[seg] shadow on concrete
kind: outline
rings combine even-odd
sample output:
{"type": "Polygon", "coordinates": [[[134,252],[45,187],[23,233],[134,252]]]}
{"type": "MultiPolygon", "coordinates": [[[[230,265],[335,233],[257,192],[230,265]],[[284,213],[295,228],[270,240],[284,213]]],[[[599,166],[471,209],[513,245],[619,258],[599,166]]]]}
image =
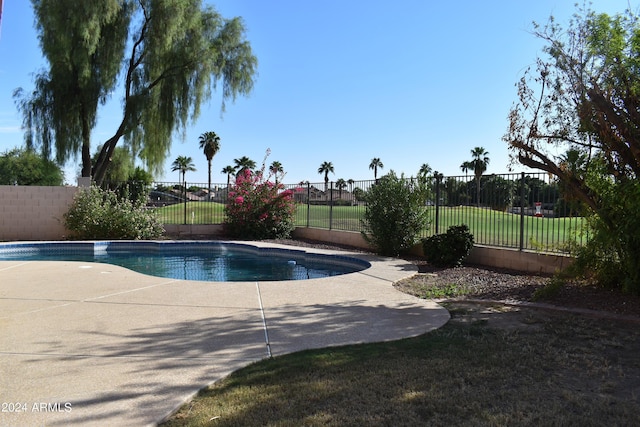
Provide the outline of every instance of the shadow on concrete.
{"type": "MultiPolygon", "coordinates": [[[[241,315],[204,318],[174,323],[169,318],[146,328],[134,328],[123,333],[83,330],[83,344],[58,357],[59,362],[69,362],[80,357],[92,359],[96,369],[102,369],[104,365],[117,364],[125,380],[118,384],[117,390],[105,390],[75,402],[76,407],[106,406],[98,411],[91,411],[96,422],[102,418],[105,422],[114,416],[123,417],[134,423],[157,422],[181,405],[187,397],[241,367],[267,357],[267,343],[275,356],[301,350],[366,342],[385,341],[419,335],[441,326],[448,320],[448,313],[441,308],[405,303],[390,305],[367,306],[364,301],[350,301],[344,303],[328,305],[319,304],[307,306],[284,305],[265,309],[267,335],[255,310],[245,310],[241,315]],[[107,409],[110,402],[131,401],[126,413],[118,413],[119,409],[107,409]]],[[[53,351],[60,351],[59,343],[51,342],[53,351]]]]}

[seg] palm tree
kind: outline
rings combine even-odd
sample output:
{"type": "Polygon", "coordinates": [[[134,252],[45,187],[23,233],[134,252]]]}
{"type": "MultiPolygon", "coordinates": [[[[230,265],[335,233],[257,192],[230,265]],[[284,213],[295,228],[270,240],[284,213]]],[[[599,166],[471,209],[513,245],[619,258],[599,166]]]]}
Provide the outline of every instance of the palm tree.
{"type": "Polygon", "coordinates": [[[237,169],[233,166],[229,165],[222,169],[221,173],[226,174],[227,176],[227,188],[226,186],[227,192],[227,197],[228,199],[228,195],[230,186],[230,179],[231,175],[235,174],[236,170],[237,169]]]}
{"type": "Polygon", "coordinates": [[[560,162],[559,163],[559,167],[569,174],[569,175],[580,179],[579,174],[580,171],[583,171],[588,159],[587,156],[578,149],[572,147],[559,157],[560,162]]]}
{"type": "Polygon", "coordinates": [[[339,191],[339,199],[343,198],[342,197],[342,192],[347,186],[347,181],[341,178],[336,181],[336,187],[339,191]]]}
{"type": "Polygon", "coordinates": [[[283,172],[283,168],[282,164],[278,161],[273,161],[269,168],[270,174],[271,172],[274,176],[276,186],[278,183],[278,174],[284,173],[283,172]]]}
{"type": "Polygon", "coordinates": [[[383,163],[381,162],[380,158],[373,158],[370,163],[369,168],[374,170],[374,180],[378,181],[377,180],[377,178],[378,168],[383,169],[384,167],[383,163]]]}
{"type": "Polygon", "coordinates": [[[334,173],[334,167],[331,162],[326,162],[325,160],[318,169],[318,174],[323,174],[324,172],[325,192],[326,192],[328,188],[328,184],[329,180],[328,175],[329,172],[334,173]]]}
{"type": "Polygon", "coordinates": [[[351,194],[350,198],[351,200],[351,205],[353,205],[355,204],[355,200],[353,192],[353,186],[355,182],[353,179],[348,179],[347,182],[349,186],[349,190],[351,194]]]}
{"type": "Polygon", "coordinates": [[[347,182],[350,188],[350,192],[353,192],[353,184],[356,182],[352,179],[348,179],[347,182]]]}
{"type": "Polygon", "coordinates": [[[212,160],[215,155],[219,150],[220,146],[220,137],[214,132],[210,131],[208,132],[204,132],[199,138],[199,146],[203,151],[207,159],[208,165],[208,193],[207,198],[210,202],[211,198],[211,168],[212,160]]]}
{"type": "Polygon", "coordinates": [[[420,168],[418,174],[421,177],[426,177],[432,172],[432,168],[426,163],[423,163],[420,168]]]}
{"type": "MultiPolygon", "coordinates": [[[[577,148],[571,147],[566,152],[559,156],[559,167],[569,176],[571,180],[584,180],[586,171],[588,164],[588,156],[577,148]]],[[[569,203],[570,213],[578,210],[580,205],[579,198],[573,195],[567,182],[561,180],[558,182],[562,195],[561,199],[569,203]]]]}
{"type": "Polygon", "coordinates": [[[423,163],[419,169],[417,179],[418,177],[418,182],[424,185],[426,185],[427,181],[427,178],[432,171],[432,169],[427,163],[423,163]]]}
{"type": "Polygon", "coordinates": [[[255,169],[256,165],[255,161],[252,160],[246,156],[244,156],[238,159],[234,159],[236,171],[237,171],[237,176],[241,175],[245,170],[251,170],[255,169]]]}
{"type": "Polygon", "coordinates": [[[185,200],[186,202],[186,171],[196,171],[195,166],[191,157],[187,156],[178,156],[172,164],[172,171],[179,171],[179,175],[182,174],[182,183],[184,191],[185,200]]]}
{"type": "Polygon", "coordinates": [[[474,174],[476,182],[477,196],[477,206],[480,207],[480,190],[481,186],[480,183],[482,175],[486,170],[490,160],[488,156],[489,153],[482,147],[475,147],[471,152],[472,156],[472,160],[463,162],[460,167],[461,167],[462,171],[466,173],[470,170],[472,170],[474,174]]]}

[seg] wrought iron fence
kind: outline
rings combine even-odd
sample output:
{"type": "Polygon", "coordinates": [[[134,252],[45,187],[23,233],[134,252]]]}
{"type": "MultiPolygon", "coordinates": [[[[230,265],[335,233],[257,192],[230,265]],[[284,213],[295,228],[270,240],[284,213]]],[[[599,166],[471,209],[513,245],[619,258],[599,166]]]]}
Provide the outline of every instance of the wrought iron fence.
{"type": "MultiPolygon", "coordinates": [[[[556,180],[544,173],[517,174],[483,175],[479,180],[472,175],[446,177],[439,175],[428,177],[421,184],[429,220],[420,237],[446,232],[449,226],[467,224],[477,244],[549,252],[571,252],[573,247],[585,243],[584,219],[578,215],[580,205],[556,180]]],[[[325,183],[301,183],[284,186],[293,190],[296,204],[295,223],[297,227],[309,227],[358,232],[363,230],[362,220],[367,207],[367,193],[376,182],[372,180],[356,181],[350,180],[325,183]]],[[[156,210],[162,222],[169,224],[219,224],[225,221],[224,209],[230,188],[225,184],[212,184],[210,191],[207,184],[187,183],[186,188],[180,183],[164,183],[152,184],[148,205],[156,210]]]]}
{"type": "Polygon", "coordinates": [[[474,235],[476,243],[485,245],[555,252],[571,252],[574,247],[585,242],[585,234],[584,219],[578,214],[580,207],[576,199],[571,196],[558,181],[544,173],[484,175],[478,180],[473,176],[436,177],[432,180],[433,192],[432,203],[434,207],[432,214],[433,233],[443,233],[449,225],[467,224],[474,235]]]}
{"type": "Polygon", "coordinates": [[[148,206],[155,208],[162,222],[166,224],[221,224],[225,221],[224,206],[226,205],[230,188],[225,184],[212,184],[210,190],[207,184],[189,183],[185,186],[181,183],[164,183],[154,183],[150,193],[148,206]]]}

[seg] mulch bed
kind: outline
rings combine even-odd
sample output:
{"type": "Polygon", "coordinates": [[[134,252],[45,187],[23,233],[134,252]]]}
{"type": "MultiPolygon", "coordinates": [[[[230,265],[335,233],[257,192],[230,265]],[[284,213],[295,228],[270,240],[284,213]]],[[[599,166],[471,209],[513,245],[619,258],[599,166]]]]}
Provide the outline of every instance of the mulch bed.
{"type": "Polygon", "coordinates": [[[620,315],[640,317],[640,296],[625,293],[618,289],[609,289],[578,281],[569,281],[559,288],[558,292],[552,295],[534,298],[534,293],[549,282],[550,276],[532,275],[514,271],[474,266],[465,266],[456,268],[442,269],[433,268],[422,262],[413,260],[419,264],[420,273],[409,280],[419,281],[424,286],[445,286],[451,284],[462,285],[471,290],[464,298],[487,300],[530,302],[549,304],[557,306],[610,312],[620,315]]]}

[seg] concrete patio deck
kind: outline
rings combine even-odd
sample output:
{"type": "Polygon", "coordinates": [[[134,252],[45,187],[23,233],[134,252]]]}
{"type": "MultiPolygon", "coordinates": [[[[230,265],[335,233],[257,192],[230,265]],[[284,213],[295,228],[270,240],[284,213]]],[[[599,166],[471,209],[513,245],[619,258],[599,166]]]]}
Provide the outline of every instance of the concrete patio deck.
{"type": "MultiPolygon", "coordinates": [[[[412,297],[394,289],[391,283],[416,273],[415,267],[406,261],[353,253],[354,257],[367,259],[373,266],[363,271],[325,279],[278,282],[197,282],[146,276],[114,265],[80,262],[42,262],[0,261],[0,425],[25,426],[33,425],[66,426],[70,425],[131,426],[156,424],[202,388],[255,361],[300,350],[357,343],[393,340],[422,334],[446,324],[449,312],[435,303],[412,297]]],[[[305,249],[310,252],[331,253],[327,251],[305,249]]]]}

